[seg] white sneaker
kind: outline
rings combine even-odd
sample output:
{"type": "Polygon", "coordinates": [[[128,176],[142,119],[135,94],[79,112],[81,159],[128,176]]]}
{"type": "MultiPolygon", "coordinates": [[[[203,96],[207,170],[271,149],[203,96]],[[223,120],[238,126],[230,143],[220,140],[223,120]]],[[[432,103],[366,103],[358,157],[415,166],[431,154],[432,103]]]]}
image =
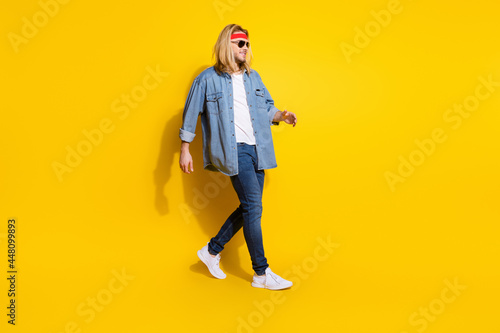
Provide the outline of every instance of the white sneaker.
{"type": "Polygon", "coordinates": [[[226,278],[226,274],[221,270],[219,266],[219,262],[221,258],[220,254],[217,254],[216,257],[212,257],[212,256],[208,251],[208,243],[204,247],[197,252],[198,256],[203,263],[207,266],[211,274],[215,277],[219,279],[223,279],[226,278]]]}
{"type": "Polygon", "coordinates": [[[262,288],[273,290],[279,290],[289,288],[294,284],[290,281],[286,280],[282,278],[276,274],[268,267],[265,272],[265,275],[259,276],[254,273],[252,285],[253,287],[262,288]]]}

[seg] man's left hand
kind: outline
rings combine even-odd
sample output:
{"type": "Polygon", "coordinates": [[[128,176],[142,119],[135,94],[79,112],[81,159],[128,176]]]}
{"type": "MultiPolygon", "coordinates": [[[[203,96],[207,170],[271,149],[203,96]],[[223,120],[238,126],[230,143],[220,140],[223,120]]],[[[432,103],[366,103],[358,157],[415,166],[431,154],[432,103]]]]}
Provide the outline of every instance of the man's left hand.
{"type": "Polygon", "coordinates": [[[292,112],[286,110],[281,112],[281,120],[288,124],[294,125],[293,126],[294,128],[297,122],[297,116],[292,112]]]}

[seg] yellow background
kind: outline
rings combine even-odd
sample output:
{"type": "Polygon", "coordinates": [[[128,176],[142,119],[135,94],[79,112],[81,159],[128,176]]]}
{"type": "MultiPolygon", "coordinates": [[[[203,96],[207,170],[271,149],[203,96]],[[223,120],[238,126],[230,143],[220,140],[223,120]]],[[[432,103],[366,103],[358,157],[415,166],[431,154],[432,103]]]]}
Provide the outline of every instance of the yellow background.
{"type": "Polygon", "coordinates": [[[498,332],[499,266],[499,126],[500,87],[496,87],[455,130],[444,118],[446,111],[474,95],[481,78],[500,82],[499,4],[492,0],[457,1],[401,0],[389,23],[377,30],[373,14],[396,4],[389,1],[332,2],[328,1],[72,1],[60,5],[56,13],[43,23],[42,6],[38,1],[17,1],[2,5],[1,21],[1,221],[0,238],[2,277],[0,285],[2,332],[306,332],[498,332]],[[201,134],[192,144],[196,172],[182,175],[178,166],[181,115],[192,80],[211,63],[211,50],[221,29],[231,22],[249,29],[254,57],[253,67],[260,73],[278,108],[295,112],[299,118],[296,128],[282,125],[273,129],[278,168],[266,172],[263,225],[266,255],[273,270],[294,280],[293,289],[275,292],[250,287],[252,266],[241,231],[222,252],[221,268],[229,275],[225,280],[212,279],[195,254],[217,231],[238,202],[230,183],[202,169],[201,134]],[[17,218],[17,326],[7,325],[7,219],[17,218]],[[386,179],[386,172],[397,174],[401,157],[418,156],[416,140],[428,140],[436,127],[447,135],[414,171],[391,189],[386,179]],[[87,141],[84,131],[96,130],[107,118],[112,127],[72,171],[58,179],[52,163],[65,163],[68,146],[74,149],[87,141]],[[167,73],[127,115],[112,106],[124,94],[139,92],[150,68],[167,73]],[[372,26],[369,44],[346,58],[341,43],[356,46],[357,29],[363,30],[372,26]],[[24,24],[42,19],[37,32],[15,48],[8,36],[21,35],[24,24]],[[328,240],[338,245],[331,253],[319,246],[328,240]],[[446,281],[466,287],[453,295],[446,281]],[[120,284],[115,275],[121,272],[129,278],[120,284]],[[430,308],[431,320],[418,314],[430,308]],[[97,298],[99,312],[88,305],[97,298]]]}

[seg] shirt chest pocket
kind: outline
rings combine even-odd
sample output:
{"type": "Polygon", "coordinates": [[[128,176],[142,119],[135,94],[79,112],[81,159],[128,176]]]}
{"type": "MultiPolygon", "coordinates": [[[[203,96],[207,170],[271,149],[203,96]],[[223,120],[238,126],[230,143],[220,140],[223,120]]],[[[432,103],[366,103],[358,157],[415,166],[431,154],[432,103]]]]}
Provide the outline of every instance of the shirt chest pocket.
{"type": "Polygon", "coordinates": [[[214,114],[216,115],[223,111],[223,93],[221,92],[214,92],[216,93],[211,93],[206,95],[206,104],[207,112],[210,114],[214,114]]]}
{"type": "Polygon", "coordinates": [[[260,88],[256,88],[255,91],[256,104],[258,108],[265,108],[266,106],[266,102],[264,89],[260,88]]]}

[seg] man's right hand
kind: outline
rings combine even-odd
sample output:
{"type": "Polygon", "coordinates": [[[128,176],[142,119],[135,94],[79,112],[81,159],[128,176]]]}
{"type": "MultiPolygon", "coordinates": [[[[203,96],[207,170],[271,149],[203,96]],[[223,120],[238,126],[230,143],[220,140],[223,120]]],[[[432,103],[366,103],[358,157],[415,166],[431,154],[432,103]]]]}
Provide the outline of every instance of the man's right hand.
{"type": "Polygon", "coordinates": [[[193,165],[193,160],[191,155],[189,151],[189,143],[184,141],[181,144],[181,149],[179,163],[181,169],[184,173],[188,173],[194,172],[193,165]]]}

